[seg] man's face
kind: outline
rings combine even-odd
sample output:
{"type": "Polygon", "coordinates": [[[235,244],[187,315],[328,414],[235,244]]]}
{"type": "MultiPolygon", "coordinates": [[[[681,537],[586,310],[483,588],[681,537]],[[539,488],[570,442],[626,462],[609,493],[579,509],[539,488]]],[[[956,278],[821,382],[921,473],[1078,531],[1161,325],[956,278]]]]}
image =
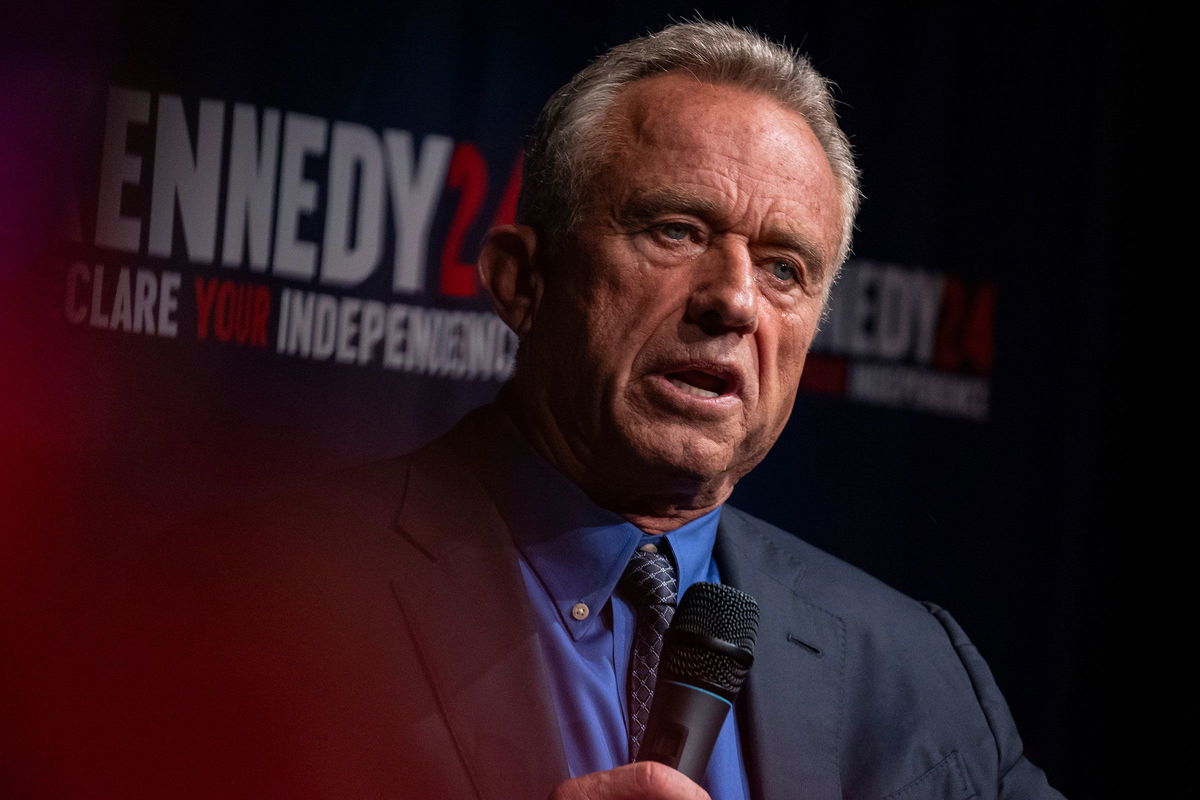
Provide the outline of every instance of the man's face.
{"type": "Polygon", "coordinates": [[[585,199],[579,225],[546,271],[544,294],[523,347],[523,367],[534,382],[536,425],[554,427],[581,467],[583,485],[627,482],[651,489],[700,484],[725,497],[738,479],[759,462],[773,444],[790,414],[807,350],[814,336],[834,268],[842,231],[838,188],[825,154],[804,119],[764,96],[671,73],[636,82],[625,90],[611,117],[620,133],[585,199]]]}

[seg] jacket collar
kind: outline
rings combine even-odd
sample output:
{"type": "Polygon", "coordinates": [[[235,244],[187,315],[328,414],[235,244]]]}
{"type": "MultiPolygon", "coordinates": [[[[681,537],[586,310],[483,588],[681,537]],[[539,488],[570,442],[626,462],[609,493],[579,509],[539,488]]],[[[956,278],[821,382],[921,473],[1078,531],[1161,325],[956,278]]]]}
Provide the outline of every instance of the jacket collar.
{"type": "Polygon", "coordinates": [[[754,596],[761,607],[754,662],[738,702],[739,729],[752,797],[841,797],[839,760],[845,654],[844,621],[807,601],[801,592],[805,579],[804,564],[762,534],[763,524],[726,505],[717,539],[716,556],[723,581],[754,596]]]}
{"type": "Polygon", "coordinates": [[[401,503],[393,527],[416,548],[392,585],[462,762],[480,798],[499,800],[518,797],[544,797],[568,775],[555,716],[548,694],[542,688],[546,683],[538,639],[507,528],[469,465],[473,428],[482,423],[479,413],[468,416],[451,433],[411,456],[401,503]]]}

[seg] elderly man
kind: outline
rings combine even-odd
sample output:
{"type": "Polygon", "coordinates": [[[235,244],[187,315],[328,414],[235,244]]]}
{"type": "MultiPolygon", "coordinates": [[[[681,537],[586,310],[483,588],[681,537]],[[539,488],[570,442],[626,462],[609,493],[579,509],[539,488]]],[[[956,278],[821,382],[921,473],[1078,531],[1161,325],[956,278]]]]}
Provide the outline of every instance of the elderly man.
{"type": "Polygon", "coordinates": [[[179,683],[152,718],[158,786],[204,795],[309,796],[596,800],[611,798],[830,798],[1058,798],[1027,759],[1005,704],[980,656],[945,610],[917,603],[790,535],[724,504],[737,481],[763,459],[783,428],[835,274],[846,254],[857,198],[856,173],[824,81],[805,60],[755,35],[717,24],[681,24],[612,49],[549,100],[529,149],[518,223],[489,233],[479,271],[497,312],[521,339],[516,374],[495,402],[415,454],[341,475],[234,525],[220,548],[200,539],[174,586],[187,600],[179,683]],[[755,665],[698,784],[660,763],[636,762],[656,663],[637,577],[651,569],[667,606],[696,581],[728,583],[757,598],[761,611],[755,665]],[[182,727],[197,732],[178,747],[160,733],[182,727]]]}
{"type": "Polygon", "coordinates": [[[549,100],[530,145],[518,223],[489,232],[479,270],[495,310],[520,338],[516,375],[496,403],[401,464],[406,489],[396,525],[412,547],[397,594],[473,790],[486,797],[536,797],[558,781],[555,798],[702,798],[703,790],[676,771],[648,763],[627,765],[639,745],[645,716],[632,673],[646,666],[631,654],[640,621],[626,568],[651,554],[681,592],[697,580],[728,582],[759,598],[763,614],[757,662],[738,712],[726,719],[703,782],[714,797],[1030,798],[1058,796],[1023,755],[1015,727],[985,665],[948,613],[910,600],[787,534],[724,505],[737,481],[760,462],[783,429],[834,277],[847,252],[858,193],[850,149],[836,123],[826,83],[804,59],[753,34],[715,23],[681,24],[612,49],[549,100]],[[470,625],[428,613],[456,602],[472,609],[470,625]]]}

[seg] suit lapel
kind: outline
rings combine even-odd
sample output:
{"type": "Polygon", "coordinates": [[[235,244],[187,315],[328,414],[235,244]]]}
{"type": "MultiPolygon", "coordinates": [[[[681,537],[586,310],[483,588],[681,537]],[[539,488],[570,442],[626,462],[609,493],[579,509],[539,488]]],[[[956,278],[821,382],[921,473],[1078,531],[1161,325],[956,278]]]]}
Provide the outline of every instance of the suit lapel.
{"type": "MultiPolygon", "coordinates": [[[[507,528],[470,469],[443,440],[412,455],[403,502],[394,525],[414,549],[392,584],[462,761],[479,796],[491,800],[547,796],[555,784],[567,776],[556,719],[548,694],[537,636],[507,528]]],[[[462,438],[462,427],[450,436],[462,438]]]]}
{"type": "Polygon", "coordinates": [[[838,760],[843,691],[842,676],[845,655],[844,624],[840,618],[806,601],[802,595],[803,565],[754,530],[754,521],[727,507],[724,511],[715,551],[722,581],[745,591],[758,599],[761,613],[755,660],[738,703],[739,730],[752,796],[761,800],[772,798],[841,798],[838,760]]]}

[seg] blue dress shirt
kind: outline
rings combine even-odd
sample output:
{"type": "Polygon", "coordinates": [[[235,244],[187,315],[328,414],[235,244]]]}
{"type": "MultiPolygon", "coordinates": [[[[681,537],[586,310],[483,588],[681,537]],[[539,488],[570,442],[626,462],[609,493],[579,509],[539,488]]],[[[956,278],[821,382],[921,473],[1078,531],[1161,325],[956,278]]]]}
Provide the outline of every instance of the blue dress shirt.
{"type": "MultiPolygon", "coordinates": [[[[618,515],[595,505],[584,492],[538,455],[504,414],[495,414],[485,444],[483,479],[512,533],[539,632],[568,768],[572,777],[629,763],[627,677],[636,621],[635,609],[613,592],[635,548],[648,541],[672,555],[677,566],[680,597],[696,581],[720,582],[712,552],[721,508],[661,536],[648,535],[618,515]]],[[[748,800],[749,794],[734,714],[730,714],[721,730],[702,784],[715,800],[748,800]]]]}

